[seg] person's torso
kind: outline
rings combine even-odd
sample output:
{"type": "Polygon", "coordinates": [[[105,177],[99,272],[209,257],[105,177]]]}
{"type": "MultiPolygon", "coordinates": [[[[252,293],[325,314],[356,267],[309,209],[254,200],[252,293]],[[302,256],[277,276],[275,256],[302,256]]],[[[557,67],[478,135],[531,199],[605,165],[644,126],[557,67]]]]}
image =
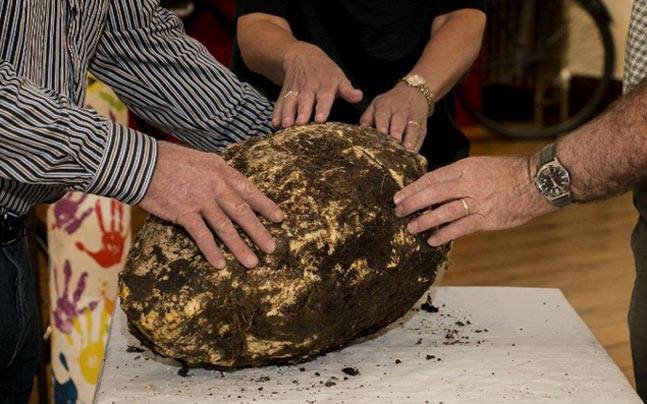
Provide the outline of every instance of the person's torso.
{"type": "MultiPolygon", "coordinates": [[[[623,80],[625,93],[632,89],[647,77],[647,0],[635,0],[633,8],[625,55],[625,68],[623,80]]],[[[634,194],[634,201],[637,208],[643,221],[647,221],[647,181],[643,181],[635,187],[634,194]]]]}
{"type": "MultiPolygon", "coordinates": [[[[288,12],[287,19],[296,38],[317,45],[343,70],[353,85],[361,89],[365,93],[364,101],[354,106],[352,115],[358,117],[374,97],[388,90],[411,69],[418,59],[430,37],[431,23],[433,19],[431,1],[417,0],[404,2],[396,0],[371,1],[367,0],[342,0],[312,1],[288,0],[288,12]]],[[[249,71],[242,61],[237,47],[232,62],[232,69],[242,78],[261,90],[271,99],[275,99],[280,89],[264,78],[249,71]]]]}
{"type": "MultiPolygon", "coordinates": [[[[333,105],[329,120],[351,123],[358,123],[360,116],[375,97],[393,88],[398,81],[410,71],[419,59],[430,38],[433,19],[437,16],[433,1],[425,0],[402,1],[396,0],[332,0],[322,1],[286,0],[287,20],[296,38],[314,44],[319,47],[342,69],[353,85],[363,91],[364,99],[355,105],[338,99],[333,105]]],[[[468,144],[466,139],[453,123],[453,101],[450,95],[438,103],[435,114],[428,122],[428,136],[422,151],[434,167],[467,155],[468,144]]],[[[242,59],[239,49],[235,45],[232,58],[232,69],[241,80],[248,82],[265,94],[271,100],[276,100],[281,89],[264,77],[250,71],[242,59]]]]}

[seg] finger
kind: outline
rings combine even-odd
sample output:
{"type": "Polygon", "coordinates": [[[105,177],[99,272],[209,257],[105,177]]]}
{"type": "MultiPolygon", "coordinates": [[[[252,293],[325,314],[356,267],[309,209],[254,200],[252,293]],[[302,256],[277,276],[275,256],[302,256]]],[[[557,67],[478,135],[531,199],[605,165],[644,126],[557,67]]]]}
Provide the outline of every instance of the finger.
{"type": "Polygon", "coordinates": [[[335,90],[331,87],[321,87],[317,93],[316,102],[315,122],[319,123],[323,123],[327,120],[335,98],[335,90]]]}
{"type": "Polygon", "coordinates": [[[346,101],[350,103],[356,103],[361,101],[363,97],[363,92],[360,90],[353,87],[349,80],[345,78],[341,82],[338,88],[338,96],[346,101]]]}
{"type": "Polygon", "coordinates": [[[371,103],[364,112],[361,116],[359,122],[361,127],[372,127],[374,124],[374,105],[375,104],[371,103]]]}
{"type": "Polygon", "coordinates": [[[415,121],[409,121],[406,125],[405,132],[403,138],[403,146],[409,150],[416,150],[416,146],[418,145],[421,131],[422,125],[415,121]]]}
{"type": "Polygon", "coordinates": [[[404,131],[407,124],[407,120],[408,114],[401,112],[395,112],[391,117],[390,121],[389,132],[390,136],[402,143],[404,131]]]}
{"type": "Polygon", "coordinates": [[[220,239],[242,265],[248,268],[252,268],[259,262],[256,256],[243,240],[236,230],[231,220],[225,212],[215,203],[210,203],[203,209],[202,213],[211,228],[220,239]]]}
{"type": "Polygon", "coordinates": [[[452,182],[444,182],[436,183],[426,187],[419,192],[407,198],[399,203],[394,211],[398,217],[402,217],[407,216],[417,211],[428,208],[434,205],[442,203],[451,200],[458,199],[465,196],[460,194],[455,182],[451,181],[452,182]]]}
{"type": "Polygon", "coordinates": [[[312,114],[314,104],[315,100],[315,95],[314,91],[307,90],[299,95],[297,111],[298,109],[296,124],[301,125],[305,124],[309,121],[312,114]]]}
{"type": "Polygon", "coordinates": [[[426,120],[424,120],[422,125],[421,129],[420,129],[417,143],[414,149],[417,153],[420,151],[423,145],[427,135],[427,127],[426,120]]]}
{"type": "Polygon", "coordinates": [[[455,221],[467,216],[465,208],[460,200],[456,200],[443,204],[435,209],[431,210],[411,221],[407,226],[408,231],[413,234],[420,233],[441,225],[455,221]]]}
{"type": "Polygon", "coordinates": [[[281,124],[284,129],[293,125],[295,120],[297,105],[299,92],[292,90],[285,93],[282,100],[281,124]]]}
{"type": "Polygon", "coordinates": [[[388,134],[389,125],[390,117],[390,113],[386,111],[384,107],[377,106],[375,110],[375,127],[380,133],[388,134]]]}
{"type": "Polygon", "coordinates": [[[231,196],[218,200],[218,203],[230,219],[234,221],[245,231],[255,244],[259,246],[264,252],[269,253],[273,252],[275,248],[275,242],[267,230],[262,224],[248,203],[237,196],[231,196]]]}
{"type": "Polygon", "coordinates": [[[281,222],[284,218],[284,214],[276,203],[269,198],[254,185],[251,181],[238,171],[227,165],[226,176],[227,183],[250,205],[253,210],[259,213],[269,220],[276,223],[281,222]]]}
{"type": "Polygon", "coordinates": [[[429,187],[437,183],[454,180],[457,176],[456,172],[460,172],[459,161],[448,166],[442,167],[426,174],[417,180],[403,188],[394,195],[394,202],[397,206],[403,201],[429,187]]]}
{"type": "Polygon", "coordinates": [[[475,232],[481,230],[481,217],[478,215],[471,215],[456,221],[440,229],[435,233],[428,240],[429,245],[436,247],[443,245],[458,238],[475,232]]]}
{"type": "Polygon", "coordinates": [[[180,217],[177,221],[187,232],[195,242],[198,247],[210,264],[219,269],[225,268],[226,262],[221,252],[217,246],[212,233],[206,225],[201,216],[197,214],[188,214],[180,217]]]}
{"type": "Polygon", "coordinates": [[[283,91],[279,94],[278,98],[275,103],[272,115],[272,126],[276,128],[280,127],[281,123],[282,112],[284,96],[284,92],[283,91]]]}

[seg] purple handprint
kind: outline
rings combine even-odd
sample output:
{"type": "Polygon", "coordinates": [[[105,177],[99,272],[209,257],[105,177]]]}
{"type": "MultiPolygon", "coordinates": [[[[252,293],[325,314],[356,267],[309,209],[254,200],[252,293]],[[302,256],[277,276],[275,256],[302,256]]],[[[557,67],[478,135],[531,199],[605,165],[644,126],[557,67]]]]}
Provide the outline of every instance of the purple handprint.
{"type": "Polygon", "coordinates": [[[78,230],[82,223],[92,212],[93,208],[91,206],[82,212],[80,216],[76,216],[80,206],[87,197],[87,194],[82,194],[78,200],[73,200],[74,193],[70,192],[54,204],[53,209],[55,220],[54,228],[61,228],[69,234],[72,234],[78,230]]]}
{"type": "Polygon", "coordinates": [[[58,278],[57,274],[58,270],[54,267],[54,281],[56,296],[56,304],[53,312],[54,326],[65,334],[70,334],[73,327],[73,323],[77,316],[87,309],[92,310],[96,308],[98,301],[93,301],[89,303],[87,307],[79,308],[78,305],[81,296],[85,290],[88,272],[84,271],[79,278],[72,296],[72,300],[70,300],[69,292],[69,288],[72,272],[70,263],[67,259],[64,263],[63,274],[64,272],[64,286],[63,295],[59,291],[58,278]]]}

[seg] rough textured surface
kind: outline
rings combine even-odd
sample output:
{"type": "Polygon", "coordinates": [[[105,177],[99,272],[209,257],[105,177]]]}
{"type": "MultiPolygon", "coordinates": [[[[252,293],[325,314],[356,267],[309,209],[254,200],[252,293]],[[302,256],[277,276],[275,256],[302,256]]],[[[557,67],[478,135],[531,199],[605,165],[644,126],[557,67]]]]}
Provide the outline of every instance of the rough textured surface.
{"type": "Polygon", "coordinates": [[[346,345],[355,338],[377,330],[402,316],[432,284],[439,267],[445,265],[448,250],[430,248],[425,241],[426,235],[415,237],[406,232],[407,220],[395,218],[391,196],[398,190],[424,173],[426,168],[424,158],[404,150],[394,141],[372,130],[342,124],[305,125],[281,131],[267,138],[251,140],[232,146],[223,152],[223,157],[247,176],[281,206],[287,217],[280,225],[264,222],[277,241],[277,249],[271,256],[259,253],[260,265],[251,271],[242,267],[227,252],[227,269],[217,270],[208,264],[186,233],[178,227],[151,217],[138,235],[129,255],[126,270],[120,275],[120,292],[122,307],[127,315],[131,332],[157,353],[180,360],[191,366],[203,366],[224,369],[303,361],[316,355],[346,345]]]}

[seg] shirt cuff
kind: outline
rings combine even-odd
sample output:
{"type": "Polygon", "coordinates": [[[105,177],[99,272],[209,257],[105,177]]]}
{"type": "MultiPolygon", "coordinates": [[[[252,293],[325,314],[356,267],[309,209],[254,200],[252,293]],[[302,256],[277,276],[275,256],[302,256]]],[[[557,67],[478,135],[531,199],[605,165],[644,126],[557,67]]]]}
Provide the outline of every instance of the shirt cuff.
{"type": "Polygon", "coordinates": [[[105,150],[94,179],[87,188],[85,192],[114,198],[127,204],[136,205],[142,200],[146,193],[151,181],[157,160],[158,152],[158,146],[155,139],[142,133],[121,125],[110,123],[108,136],[105,145],[105,150]]]}

